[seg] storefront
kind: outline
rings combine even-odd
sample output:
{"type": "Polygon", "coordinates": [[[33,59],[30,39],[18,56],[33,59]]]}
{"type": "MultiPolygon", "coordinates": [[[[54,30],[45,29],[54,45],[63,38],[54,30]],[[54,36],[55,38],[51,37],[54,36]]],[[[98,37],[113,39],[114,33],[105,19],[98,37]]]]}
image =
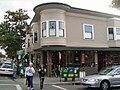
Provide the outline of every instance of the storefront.
{"type": "MultiPolygon", "coordinates": [[[[120,64],[120,54],[119,49],[115,49],[117,50],[113,51],[114,49],[105,48],[107,49],[98,48],[100,49],[92,48],[73,48],[59,47],[55,48],[57,47],[46,47],[41,49],[39,55],[38,54],[39,58],[39,61],[40,63],[45,65],[47,69],[47,76],[51,76],[52,74],[52,70],[56,68],[57,67],[59,67],[59,69],[63,67],[80,67],[81,72],[82,71],[84,70],[86,73],[86,75],[95,74],[93,73],[98,73],[98,71],[104,67],[108,66],[109,65],[120,64]]],[[[37,63],[39,62],[37,61],[36,61],[37,63]]]]}

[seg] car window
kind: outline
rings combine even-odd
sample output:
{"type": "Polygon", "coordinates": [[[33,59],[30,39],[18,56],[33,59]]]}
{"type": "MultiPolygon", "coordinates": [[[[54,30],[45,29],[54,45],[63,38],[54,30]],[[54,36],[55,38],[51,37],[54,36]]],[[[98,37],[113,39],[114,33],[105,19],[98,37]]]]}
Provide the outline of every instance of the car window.
{"type": "Polygon", "coordinates": [[[10,63],[6,63],[1,66],[3,68],[11,68],[11,64],[10,63]]]}
{"type": "Polygon", "coordinates": [[[102,75],[106,75],[111,72],[114,68],[110,67],[106,67],[108,68],[102,68],[104,69],[100,70],[99,74],[102,75]]]}
{"type": "Polygon", "coordinates": [[[120,75],[120,69],[119,69],[115,71],[115,74],[120,75]]]}

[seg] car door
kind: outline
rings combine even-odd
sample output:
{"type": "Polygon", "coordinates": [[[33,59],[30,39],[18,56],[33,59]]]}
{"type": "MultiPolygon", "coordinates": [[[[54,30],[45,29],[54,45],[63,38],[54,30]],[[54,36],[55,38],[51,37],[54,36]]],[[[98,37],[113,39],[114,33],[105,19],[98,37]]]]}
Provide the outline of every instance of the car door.
{"type": "Polygon", "coordinates": [[[111,77],[111,84],[116,86],[120,86],[120,68],[116,70],[111,77]]]}

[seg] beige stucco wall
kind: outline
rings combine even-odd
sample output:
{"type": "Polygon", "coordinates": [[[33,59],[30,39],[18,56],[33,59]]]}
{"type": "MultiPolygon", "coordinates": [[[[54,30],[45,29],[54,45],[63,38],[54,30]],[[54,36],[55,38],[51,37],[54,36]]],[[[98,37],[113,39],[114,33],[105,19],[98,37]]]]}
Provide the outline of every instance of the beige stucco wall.
{"type": "Polygon", "coordinates": [[[69,13],[66,17],[66,25],[67,35],[66,33],[67,37],[67,46],[71,46],[86,47],[107,47],[107,41],[106,43],[107,37],[106,37],[107,35],[107,24],[106,19],[104,20],[100,19],[102,20],[96,19],[92,19],[79,16],[74,16],[70,14],[69,13]],[[83,24],[90,24],[94,25],[94,39],[84,39],[83,34],[83,24]]]}
{"type": "MultiPolygon", "coordinates": [[[[120,27],[120,21],[118,20],[111,19],[102,17],[88,15],[75,13],[66,12],[66,11],[58,9],[47,9],[40,12],[39,13],[40,17],[38,18],[38,22],[35,22],[33,25],[33,30],[38,32],[38,39],[37,43],[33,43],[31,47],[33,48],[31,49],[36,49],[42,47],[40,46],[53,45],[61,45],[75,47],[120,47],[120,41],[112,41],[112,42],[107,39],[107,28],[110,27],[120,27]],[[65,27],[64,31],[65,37],[45,37],[41,37],[41,23],[45,21],[47,22],[52,20],[55,21],[59,20],[60,21],[64,21],[65,25],[65,27]],[[94,39],[84,39],[83,32],[83,24],[89,24],[94,25],[94,39]]],[[[49,29],[48,27],[46,28],[49,29]]],[[[48,24],[46,25],[48,26],[48,24]]]]}
{"type": "Polygon", "coordinates": [[[40,40],[41,42],[40,37],[40,23],[39,25],[40,21],[39,19],[38,22],[34,22],[32,25],[32,31],[31,31],[33,36],[30,38],[34,38],[34,37],[33,33],[36,32],[37,32],[37,42],[35,43],[33,43],[32,39],[31,42],[32,40],[31,45],[31,49],[36,49],[40,48],[40,40]]]}
{"type": "MultiPolygon", "coordinates": [[[[41,23],[45,21],[48,22],[49,21],[53,21],[51,20],[55,21],[60,20],[58,21],[63,21],[65,24],[65,11],[64,10],[56,9],[46,9],[48,10],[44,10],[40,13],[41,17],[41,23]]],[[[65,40],[66,34],[66,29],[65,27],[64,32],[65,37],[61,38],[62,37],[57,38],[59,37],[43,37],[45,38],[41,37],[41,46],[48,45],[66,45],[66,38],[65,40]]],[[[49,29],[48,26],[47,29],[49,29]]]]}

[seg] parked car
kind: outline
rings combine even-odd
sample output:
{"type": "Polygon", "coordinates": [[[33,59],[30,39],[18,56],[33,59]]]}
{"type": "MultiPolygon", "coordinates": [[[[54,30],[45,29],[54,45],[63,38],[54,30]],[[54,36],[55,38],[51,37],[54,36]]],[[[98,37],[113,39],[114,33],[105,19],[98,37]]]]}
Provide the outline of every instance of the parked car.
{"type": "Polygon", "coordinates": [[[94,75],[92,75],[86,76],[80,79],[81,80],[81,84],[84,85],[89,86],[87,87],[100,88],[102,90],[110,90],[110,87],[116,87],[120,86],[120,65],[115,65],[117,66],[110,66],[102,69],[98,74],[94,75]]]}
{"type": "Polygon", "coordinates": [[[0,74],[11,75],[13,75],[12,62],[9,60],[5,61],[0,67],[0,74]]]}

